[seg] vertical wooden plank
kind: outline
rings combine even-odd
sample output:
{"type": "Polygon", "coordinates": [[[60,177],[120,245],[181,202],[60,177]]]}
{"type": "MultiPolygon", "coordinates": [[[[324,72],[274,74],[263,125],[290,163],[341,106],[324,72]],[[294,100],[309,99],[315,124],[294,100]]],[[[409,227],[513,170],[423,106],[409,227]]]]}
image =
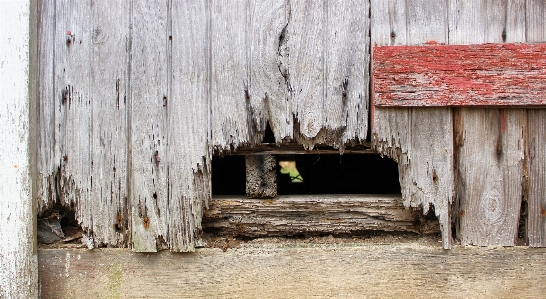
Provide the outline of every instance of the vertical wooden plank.
{"type": "MultiPolygon", "coordinates": [[[[450,108],[434,108],[430,109],[414,108],[374,108],[373,117],[373,144],[378,151],[398,161],[401,187],[405,206],[422,207],[425,214],[433,205],[435,213],[439,218],[444,248],[451,248],[451,215],[450,206],[453,196],[453,169],[452,114],[450,108]]],[[[448,41],[447,18],[447,3],[438,1],[432,2],[423,0],[399,1],[377,1],[371,0],[371,43],[381,45],[406,44],[421,44],[431,41],[442,43],[448,41]]]]}
{"type": "MultiPolygon", "coordinates": [[[[533,109],[528,111],[528,144],[529,150],[528,161],[529,175],[528,196],[528,211],[527,234],[529,246],[536,247],[546,247],[546,181],[545,177],[546,169],[546,109],[533,109]]],[[[525,9],[526,29],[526,42],[542,42],[546,41],[546,5],[544,1],[536,0],[527,0],[525,9]]]]}
{"type": "Polygon", "coordinates": [[[162,218],[167,224],[168,233],[166,241],[172,251],[193,251],[196,245],[199,245],[199,235],[203,211],[207,206],[211,196],[210,189],[210,154],[209,149],[211,137],[210,91],[211,85],[210,36],[211,24],[211,2],[205,0],[172,1],[172,72],[168,105],[168,116],[167,157],[168,191],[165,206],[161,206],[162,218]]]}
{"type": "Polygon", "coordinates": [[[246,171],[246,193],[249,198],[273,198],[277,196],[276,165],[276,159],[274,155],[245,155],[246,171]]]}
{"type": "Polygon", "coordinates": [[[2,168],[0,192],[0,298],[38,298],[38,269],[36,235],[36,216],[32,190],[33,184],[31,175],[35,175],[33,154],[36,149],[34,129],[34,121],[30,122],[32,115],[30,109],[35,106],[36,96],[36,59],[36,2],[24,0],[20,1],[0,1],[0,57],[0,124],[3,129],[0,135],[0,164],[2,168]]]}
{"type": "MultiPolygon", "coordinates": [[[[300,133],[299,140],[306,148],[312,148],[316,138],[322,128],[325,117],[323,107],[326,94],[325,44],[326,40],[326,16],[325,1],[290,1],[290,19],[289,30],[290,38],[289,42],[290,54],[290,80],[292,100],[292,110],[297,121],[295,128],[300,133]]],[[[322,135],[316,139],[324,139],[322,135]]]]}
{"type": "Polygon", "coordinates": [[[54,174],[59,161],[55,161],[55,148],[56,144],[55,125],[55,112],[56,92],[54,88],[55,77],[54,70],[54,62],[55,54],[54,49],[55,39],[55,7],[54,2],[48,1],[41,1],[39,4],[38,23],[38,63],[39,81],[37,108],[37,141],[38,145],[37,160],[37,199],[38,211],[43,211],[55,203],[56,197],[56,190],[54,174]]]}
{"type": "MultiPolygon", "coordinates": [[[[170,47],[173,37],[170,31],[170,25],[168,1],[164,0],[154,1],[147,1],[135,0],[133,3],[132,26],[131,94],[130,98],[131,110],[131,173],[132,177],[131,204],[131,227],[133,251],[142,252],[158,251],[157,245],[167,238],[167,186],[167,152],[168,122],[167,113],[171,104],[176,105],[175,101],[170,101],[169,87],[170,47]]],[[[123,223],[127,220],[122,217],[123,223]]]]}
{"type": "Polygon", "coordinates": [[[250,104],[250,88],[251,88],[249,63],[250,57],[249,37],[251,33],[249,26],[249,0],[223,1],[214,1],[210,2],[211,20],[211,29],[210,33],[211,47],[211,81],[212,119],[212,141],[215,148],[228,150],[244,144],[256,144],[261,142],[260,134],[256,134],[252,119],[250,104]]]}
{"type": "Polygon", "coordinates": [[[329,132],[343,131],[343,135],[332,141],[335,145],[341,146],[349,140],[358,140],[365,141],[368,129],[369,85],[369,49],[370,45],[369,32],[369,2],[360,0],[348,0],[344,1],[329,1],[327,5],[326,56],[326,94],[324,108],[326,113],[324,125],[329,132]]]}
{"type": "Polygon", "coordinates": [[[92,128],[90,137],[91,141],[91,202],[84,208],[92,213],[93,223],[92,227],[84,228],[84,240],[88,241],[88,246],[97,246],[105,244],[118,245],[126,244],[130,235],[126,229],[118,229],[119,215],[126,216],[127,204],[127,174],[128,120],[130,116],[127,104],[128,89],[130,88],[128,71],[131,50],[130,33],[130,1],[94,1],[92,9],[92,39],[93,45],[91,57],[91,106],[92,128]]]}
{"type": "Polygon", "coordinates": [[[289,96],[288,42],[289,36],[287,9],[284,0],[265,1],[261,0],[252,0],[250,11],[250,27],[251,31],[250,44],[250,105],[257,132],[264,132],[268,121],[277,142],[293,138],[293,120],[289,96]]]}
{"type": "MultiPolygon", "coordinates": [[[[456,208],[455,214],[458,219],[458,236],[462,244],[470,244],[483,246],[492,245],[513,246],[517,237],[519,214],[523,192],[522,188],[524,148],[524,132],[526,124],[526,115],[524,110],[516,109],[485,109],[457,108],[456,112],[455,131],[457,173],[456,208]]],[[[517,3],[509,1],[463,1],[451,0],[450,5],[450,44],[503,43],[508,35],[512,41],[524,41],[524,36],[517,36],[521,33],[521,26],[514,23],[525,18],[515,16],[507,17],[508,7],[512,7],[517,3]],[[515,32],[508,32],[508,23],[515,32]]]]}
{"type": "MultiPolygon", "coordinates": [[[[91,231],[93,230],[93,216],[91,191],[92,187],[91,170],[91,144],[90,140],[92,123],[91,116],[92,110],[91,81],[92,45],[91,1],[82,1],[75,3],[68,1],[55,1],[55,21],[54,42],[51,46],[54,53],[54,76],[52,100],[54,104],[55,132],[55,145],[50,149],[43,148],[39,151],[48,151],[53,149],[54,172],[50,174],[56,183],[51,194],[55,194],[55,198],[49,198],[54,202],[58,201],[65,206],[75,206],[76,217],[83,227],[91,231]]],[[[44,100],[49,101],[46,94],[44,100]]]]}

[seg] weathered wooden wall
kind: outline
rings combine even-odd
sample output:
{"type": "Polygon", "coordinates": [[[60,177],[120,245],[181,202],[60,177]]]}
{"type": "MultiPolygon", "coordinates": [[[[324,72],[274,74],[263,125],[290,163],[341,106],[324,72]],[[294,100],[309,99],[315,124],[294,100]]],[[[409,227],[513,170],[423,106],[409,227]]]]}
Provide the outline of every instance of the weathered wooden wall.
{"type": "MultiPolygon", "coordinates": [[[[516,240],[522,200],[528,200],[528,232],[529,244],[533,246],[544,246],[545,221],[542,170],[545,163],[542,153],[546,150],[540,141],[544,138],[542,109],[486,108],[376,108],[373,117],[373,141],[378,151],[396,159],[399,164],[403,197],[408,205],[426,207],[433,205],[441,223],[445,248],[449,247],[452,217],[456,222],[457,238],[464,244],[513,246],[516,240]]],[[[544,28],[545,4],[540,1],[507,0],[501,1],[457,1],[433,2],[418,0],[404,1],[372,1],[371,20],[372,43],[379,45],[421,45],[435,43],[444,43],[448,45],[517,42],[544,42],[544,28]]]]}
{"type": "Polygon", "coordinates": [[[268,121],[278,142],[295,139],[307,148],[313,148],[315,143],[324,143],[342,148],[347,141],[365,142],[368,129],[369,2],[353,0],[315,2],[242,0],[234,1],[88,1],[59,1],[39,1],[40,89],[38,107],[38,208],[41,213],[57,202],[74,208],[84,231],[84,240],[90,248],[98,246],[132,246],[135,251],[152,251],[167,247],[175,251],[191,251],[198,241],[202,214],[210,199],[210,163],[212,150],[227,151],[261,142],[268,121]]]}
{"type": "Polygon", "coordinates": [[[34,183],[31,178],[35,176],[33,167],[35,163],[34,122],[31,117],[36,111],[36,75],[34,67],[36,60],[36,31],[32,24],[36,24],[36,3],[28,0],[0,1],[0,126],[2,130],[0,136],[0,298],[38,298],[38,262],[36,236],[36,217],[34,201],[34,183]]]}

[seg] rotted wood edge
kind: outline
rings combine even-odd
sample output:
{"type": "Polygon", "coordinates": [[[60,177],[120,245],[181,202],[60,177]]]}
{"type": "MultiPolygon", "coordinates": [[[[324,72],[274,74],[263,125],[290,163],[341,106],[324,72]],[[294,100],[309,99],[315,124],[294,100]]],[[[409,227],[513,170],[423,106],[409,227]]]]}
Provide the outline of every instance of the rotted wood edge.
{"type": "Polygon", "coordinates": [[[212,154],[216,156],[243,155],[281,155],[304,154],[377,154],[379,153],[371,148],[371,142],[366,142],[356,145],[347,145],[342,149],[336,148],[322,144],[318,144],[314,146],[314,149],[310,150],[306,150],[303,145],[294,142],[282,144],[270,143],[263,143],[258,145],[245,147],[239,147],[229,152],[225,151],[216,151],[212,154]]]}
{"type": "MultiPolygon", "coordinates": [[[[241,196],[225,196],[213,198],[210,209],[205,212],[202,225],[205,231],[214,232],[215,235],[231,236],[258,237],[339,234],[345,235],[373,231],[403,232],[418,233],[424,232],[423,228],[426,221],[421,218],[421,210],[405,208],[400,195],[290,195],[268,200],[256,199],[251,199],[241,196]]],[[[439,228],[435,220],[431,230],[429,222],[427,233],[439,233],[439,228]]]]}

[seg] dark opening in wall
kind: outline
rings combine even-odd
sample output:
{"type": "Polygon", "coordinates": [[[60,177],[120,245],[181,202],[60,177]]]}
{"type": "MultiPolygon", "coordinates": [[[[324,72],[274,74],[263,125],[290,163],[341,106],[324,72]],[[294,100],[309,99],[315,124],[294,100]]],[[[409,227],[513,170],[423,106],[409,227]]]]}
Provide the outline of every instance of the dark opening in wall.
{"type": "MultiPolygon", "coordinates": [[[[279,195],[300,194],[397,194],[401,193],[399,180],[397,163],[390,159],[374,154],[346,154],[342,156],[334,154],[297,154],[295,155],[276,155],[277,163],[277,190],[279,195]],[[297,172],[289,170],[295,165],[297,172]]],[[[235,156],[213,157],[212,164],[212,195],[246,195],[245,156],[235,156]]]]}

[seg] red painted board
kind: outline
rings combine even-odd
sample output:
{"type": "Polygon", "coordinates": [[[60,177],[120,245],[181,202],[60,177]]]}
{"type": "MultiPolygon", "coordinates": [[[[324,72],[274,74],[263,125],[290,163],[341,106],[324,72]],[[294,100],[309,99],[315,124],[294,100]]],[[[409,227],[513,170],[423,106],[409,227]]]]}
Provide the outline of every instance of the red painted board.
{"type": "Polygon", "coordinates": [[[546,106],[546,44],[501,44],[455,45],[428,44],[420,46],[373,46],[372,78],[374,106],[382,107],[421,106],[546,106]]]}

